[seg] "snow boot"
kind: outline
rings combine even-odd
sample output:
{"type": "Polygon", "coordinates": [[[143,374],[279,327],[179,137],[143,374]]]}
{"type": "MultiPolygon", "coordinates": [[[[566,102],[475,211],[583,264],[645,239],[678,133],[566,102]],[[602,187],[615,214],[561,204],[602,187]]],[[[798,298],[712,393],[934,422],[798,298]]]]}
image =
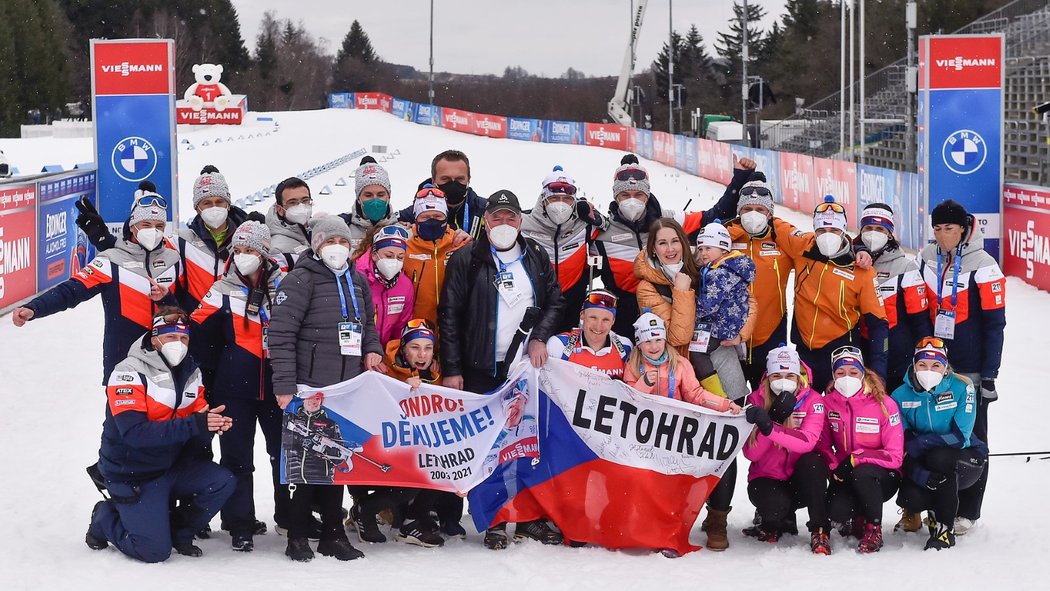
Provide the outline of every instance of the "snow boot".
{"type": "Polygon", "coordinates": [[[964,535],[970,531],[977,527],[977,520],[963,517],[956,517],[954,524],[954,535],[959,536],[964,535]]]}
{"type": "Polygon", "coordinates": [[[384,543],[388,540],[383,533],[379,530],[375,514],[362,509],[361,505],[356,504],[351,507],[347,521],[353,524],[356,531],[361,542],[366,543],[384,543]]]}
{"type": "Polygon", "coordinates": [[[318,543],[317,550],[320,555],[334,557],[338,560],[343,561],[348,561],[365,557],[364,553],[353,547],[345,537],[332,540],[322,540],[318,543]]]}
{"type": "Polygon", "coordinates": [[[811,533],[811,550],[813,554],[824,555],[830,555],[832,551],[830,543],[830,538],[827,532],[824,528],[818,528],[817,530],[811,533]]]}
{"type": "Polygon", "coordinates": [[[177,543],[173,545],[173,549],[179,554],[184,556],[196,558],[203,556],[203,552],[201,548],[195,545],[191,542],[184,543],[177,543]]]}
{"type": "Polygon", "coordinates": [[[924,550],[934,549],[938,551],[954,547],[956,542],[956,535],[951,526],[944,524],[940,524],[935,528],[931,527],[931,535],[925,545],[924,550]]]}
{"type": "Polygon", "coordinates": [[[922,528],[923,522],[921,512],[912,513],[906,509],[901,508],[900,513],[902,517],[894,527],[894,532],[901,531],[911,533],[918,531],[922,528]]]}
{"type": "Polygon", "coordinates": [[[867,522],[864,526],[864,533],[858,546],[859,553],[872,553],[877,552],[883,547],[883,540],[881,524],[867,522]]]}
{"type": "Polygon", "coordinates": [[[484,544],[487,549],[494,550],[501,550],[507,548],[509,540],[506,530],[506,523],[491,527],[486,531],[484,537],[484,544]]]}
{"type": "Polygon", "coordinates": [[[767,530],[763,525],[758,525],[743,529],[742,532],[746,537],[750,537],[762,542],[776,543],[782,535],[780,531],[772,530],[771,529],[767,530]]]}
{"type": "Polygon", "coordinates": [[[93,550],[101,550],[108,547],[108,542],[102,534],[93,529],[95,516],[103,504],[108,502],[104,500],[96,503],[92,511],[89,526],[85,536],[85,542],[87,546],[93,550]]]}
{"type": "Polygon", "coordinates": [[[301,562],[308,562],[314,558],[314,553],[310,547],[307,538],[289,538],[286,548],[285,554],[294,561],[301,562]]]}
{"type": "Polygon", "coordinates": [[[232,550],[240,552],[252,552],[254,548],[253,534],[232,534],[232,550]]]}
{"type": "Polygon", "coordinates": [[[441,524],[440,529],[441,533],[450,538],[466,539],[466,531],[459,522],[453,522],[449,521],[441,524]]]}
{"type": "Polygon", "coordinates": [[[729,547],[729,543],[727,531],[727,516],[731,509],[724,511],[715,510],[708,507],[708,515],[705,521],[707,525],[706,531],[707,537],[706,546],[709,550],[716,551],[723,551],[729,547]]]}
{"type": "Polygon", "coordinates": [[[517,523],[514,536],[517,539],[532,539],[540,542],[545,545],[561,545],[564,539],[562,534],[554,529],[543,519],[539,519],[533,521],[517,523]]]}
{"type": "Polygon", "coordinates": [[[430,519],[419,519],[407,522],[400,528],[399,533],[396,539],[399,542],[416,545],[426,548],[441,547],[444,543],[444,539],[438,534],[436,525],[430,519]]]}

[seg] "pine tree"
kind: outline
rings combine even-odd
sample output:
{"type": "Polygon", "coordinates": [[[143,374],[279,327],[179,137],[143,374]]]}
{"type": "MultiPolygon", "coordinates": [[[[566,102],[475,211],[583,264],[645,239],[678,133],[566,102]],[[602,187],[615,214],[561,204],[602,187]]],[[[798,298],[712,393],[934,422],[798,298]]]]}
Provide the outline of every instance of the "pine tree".
{"type": "Polygon", "coordinates": [[[332,89],[336,91],[375,91],[381,64],[367,34],[358,21],[354,20],[344,40],[333,65],[332,76],[332,89]]]}
{"type": "Polygon", "coordinates": [[[349,31],[345,37],[336,58],[337,63],[342,63],[345,59],[350,58],[359,60],[364,63],[370,63],[379,60],[375,52],[367,34],[363,29],[358,20],[354,20],[349,31]]]}

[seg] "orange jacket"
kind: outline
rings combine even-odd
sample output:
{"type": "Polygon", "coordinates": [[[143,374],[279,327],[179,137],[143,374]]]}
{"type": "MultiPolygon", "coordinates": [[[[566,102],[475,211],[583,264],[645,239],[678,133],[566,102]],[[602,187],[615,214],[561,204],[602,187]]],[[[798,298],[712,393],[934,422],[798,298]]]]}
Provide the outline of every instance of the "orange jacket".
{"type": "MultiPolygon", "coordinates": [[[[418,370],[404,366],[399,363],[398,351],[400,347],[400,339],[395,339],[386,344],[386,365],[388,369],[387,375],[405,383],[409,377],[420,377],[424,383],[432,384],[435,383],[440,383],[441,377],[439,372],[431,371],[429,376],[421,376],[418,370]]],[[[430,369],[434,370],[435,364],[432,364],[430,369]]]]}
{"type": "Polygon", "coordinates": [[[751,286],[751,292],[754,299],[752,308],[760,310],[758,317],[753,323],[754,329],[747,342],[749,349],[766,343],[783,319],[787,311],[786,295],[787,283],[794,264],[793,258],[776,243],[775,237],[782,234],[789,235],[796,232],[796,228],[791,224],[779,218],[772,218],[772,229],[761,236],[753,237],[746,233],[738,223],[729,223],[727,228],[733,241],[732,248],[749,256],[755,263],[755,279],[751,286]]]}
{"type": "Polygon", "coordinates": [[[776,240],[781,249],[794,260],[795,277],[794,323],[806,347],[811,350],[818,349],[858,328],[863,316],[869,315],[880,320],[885,324],[886,315],[874,269],[861,269],[851,262],[847,264],[817,260],[803,255],[810,252],[817,253],[814,234],[777,233],[776,240]]]}
{"type": "Polygon", "coordinates": [[[647,308],[662,319],[667,326],[667,343],[684,356],[688,356],[688,345],[692,338],[695,324],[696,298],[694,289],[683,291],[675,289],[662,270],[654,267],[644,250],[638,253],[634,261],[633,272],[638,281],[637,294],[639,313],[647,308]],[[663,291],[670,291],[671,297],[670,303],[658,290],[656,286],[667,286],[663,291]]]}
{"type": "Polygon", "coordinates": [[[714,410],[724,412],[730,408],[731,401],[708,391],[703,388],[695,376],[694,370],[686,357],[678,357],[674,374],[675,381],[674,389],[669,396],[670,382],[670,376],[667,362],[659,367],[653,366],[642,356],[642,370],[640,375],[637,367],[629,363],[625,370],[624,380],[627,385],[640,392],[656,396],[669,397],[714,410]],[[650,385],[640,376],[651,370],[657,370],[658,376],[655,384],[650,385]]]}
{"type": "Polygon", "coordinates": [[[411,280],[415,296],[414,311],[412,317],[425,319],[430,326],[437,327],[437,311],[446,268],[451,254],[459,248],[453,246],[454,229],[449,228],[443,236],[436,241],[426,241],[413,234],[408,242],[403,271],[411,280]]]}

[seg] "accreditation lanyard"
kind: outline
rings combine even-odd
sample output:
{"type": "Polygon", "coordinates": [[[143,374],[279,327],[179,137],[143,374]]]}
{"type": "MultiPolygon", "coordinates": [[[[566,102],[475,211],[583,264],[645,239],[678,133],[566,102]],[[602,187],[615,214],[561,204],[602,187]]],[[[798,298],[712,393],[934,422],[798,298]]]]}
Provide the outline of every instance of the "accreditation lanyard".
{"type": "Polygon", "coordinates": [[[470,220],[469,199],[465,195],[464,199],[463,212],[463,216],[460,230],[461,229],[468,234],[470,234],[472,230],[470,220]]]}
{"type": "Polygon", "coordinates": [[[669,380],[668,398],[674,398],[675,386],[675,375],[673,370],[670,365],[670,360],[668,360],[664,363],[666,363],[668,367],[669,373],[668,382],[669,380]]]}
{"type": "MultiPolygon", "coordinates": [[[[355,320],[360,320],[359,310],[350,270],[348,269],[342,275],[346,280],[348,285],[353,307],[355,320]]],[[[339,293],[342,313],[344,321],[349,321],[348,309],[346,303],[346,299],[342,287],[342,283],[337,275],[337,288],[339,293]]]]}
{"type": "Polygon", "coordinates": [[[498,265],[499,269],[499,273],[502,274],[506,272],[509,266],[522,261],[525,256],[525,250],[522,248],[522,252],[517,259],[508,263],[504,263],[500,258],[497,252],[494,247],[490,245],[490,250],[498,265]]]}
{"type": "MultiPolygon", "coordinates": [[[[958,280],[961,267],[961,256],[957,249],[953,264],[953,272],[951,304],[953,310],[956,306],[958,287],[958,280]]],[[[937,274],[939,283],[937,292],[938,298],[938,308],[943,308],[943,297],[942,293],[943,287],[943,256],[938,252],[937,259],[937,274]]]]}

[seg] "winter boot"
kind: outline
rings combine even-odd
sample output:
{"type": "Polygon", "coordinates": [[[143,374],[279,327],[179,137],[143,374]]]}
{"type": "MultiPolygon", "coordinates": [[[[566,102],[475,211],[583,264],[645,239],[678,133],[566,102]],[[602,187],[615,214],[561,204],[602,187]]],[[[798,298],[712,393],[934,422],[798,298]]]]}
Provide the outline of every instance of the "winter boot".
{"type": "Polygon", "coordinates": [[[365,557],[364,553],[353,547],[345,537],[332,540],[321,540],[318,544],[317,550],[321,555],[334,557],[338,560],[343,561],[348,561],[365,557]]]}
{"type": "Polygon", "coordinates": [[[709,550],[716,551],[723,551],[729,547],[729,543],[727,531],[727,516],[731,509],[724,511],[715,510],[708,507],[707,526],[706,532],[707,536],[706,546],[709,550]]]}
{"type": "Polygon", "coordinates": [[[894,532],[902,531],[910,533],[918,531],[922,527],[923,523],[921,512],[913,513],[904,508],[900,509],[901,518],[894,527],[894,532]]]}
{"type": "Polygon", "coordinates": [[[938,551],[954,547],[956,540],[956,535],[951,526],[939,523],[937,529],[931,528],[931,535],[925,545],[924,550],[934,549],[938,551]]]}
{"type": "Polygon", "coordinates": [[[858,546],[859,553],[872,553],[877,552],[883,547],[883,540],[881,524],[867,522],[865,525],[864,533],[858,546]]]}
{"type": "Polygon", "coordinates": [[[494,550],[501,550],[507,548],[509,540],[506,530],[506,523],[491,527],[486,531],[484,537],[484,544],[487,549],[494,550]]]}
{"type": "Polygon", "coordinates": [[[964,535],[973,529],[977,527],[977,520],[963,517],[956,517],[954,524],[954,532],[956,536],[964,535]]]}
{"type": "Polygon", "coordinates": [[[449,521],[441,524],[440,529],[441,533],[450,538],[466,539],[466,531],[459,522],[449,521]]]}
{"type": "Polygon", "coordinates": [[[254,545],[253,536],[250,534],[237,533],[239,534],[231,534],[232,538],[232,548],[234,551],[245,552],[252,552],[254,549],[254,545]]]}
{"type": "Polygon", "coordinates": [[[310,547],[307,538],[289,538],[285,552],[286,556],[297,562],[308,562],[314,558],[314,553],[310,547]]]}
{"type": "Polygon", "coordinates": [[[353,524],[356,531],[361,542],[366,543],[384,543],[388,540],[383,533],[379,530],[375,514],[362,509],[361,505],[356,504],[351,507],[347,521],[353,524]]]}
{"type": "Polygon", "coordinates": [[[545,545],[561,545],[563,542],[563,535],[559,532],[555,530],[543,519],[540,519],[528,522],[517,523],[514,536],[517,539],[532,539],[540,542],[545,545]]]}
{"type": "Polygon", "coordinates": [[[437,528],[433,521],[429,519],[419,519],[406,522],[400,529],[396,539],[399,542],[411,544],[427,548],[440,547],[444,545],[444,540],[437,532],[437,528]]]}
{"type": "Polygon", "coordinates": [[[94,520],[95,516],[103,504],[108,502],[104,500],[96,503],[92,511],[89,526],[85,536],[85,542],[87,546],[93,550],[101,550],[108,547],[108,542],[101,532],[94,531],[94,520]]]}
{"type": "Polygon", "coordinates": [[[177,543],[173,545],[173,549],[179,554],[184,556],[196,558],[203,556],[203,552],[201,548],[195,545],[191,542],[187,542],[183,543],[177,543]]]}
{"type": "Polygon", "coordinates": [[[829,535],[824,528],[818,528],[817,530],[811,533],[811,550],[813,554],[826,555],[830,555],[832,552],[829,535]]]}
{"type": "Polygon", "coordinates": [[[741,532],[747,537],[754,538],[761,542],[776,543],[782,535],[781,532],[771,528],[768,529],[765,523],[746,528],[741,532]]]}

